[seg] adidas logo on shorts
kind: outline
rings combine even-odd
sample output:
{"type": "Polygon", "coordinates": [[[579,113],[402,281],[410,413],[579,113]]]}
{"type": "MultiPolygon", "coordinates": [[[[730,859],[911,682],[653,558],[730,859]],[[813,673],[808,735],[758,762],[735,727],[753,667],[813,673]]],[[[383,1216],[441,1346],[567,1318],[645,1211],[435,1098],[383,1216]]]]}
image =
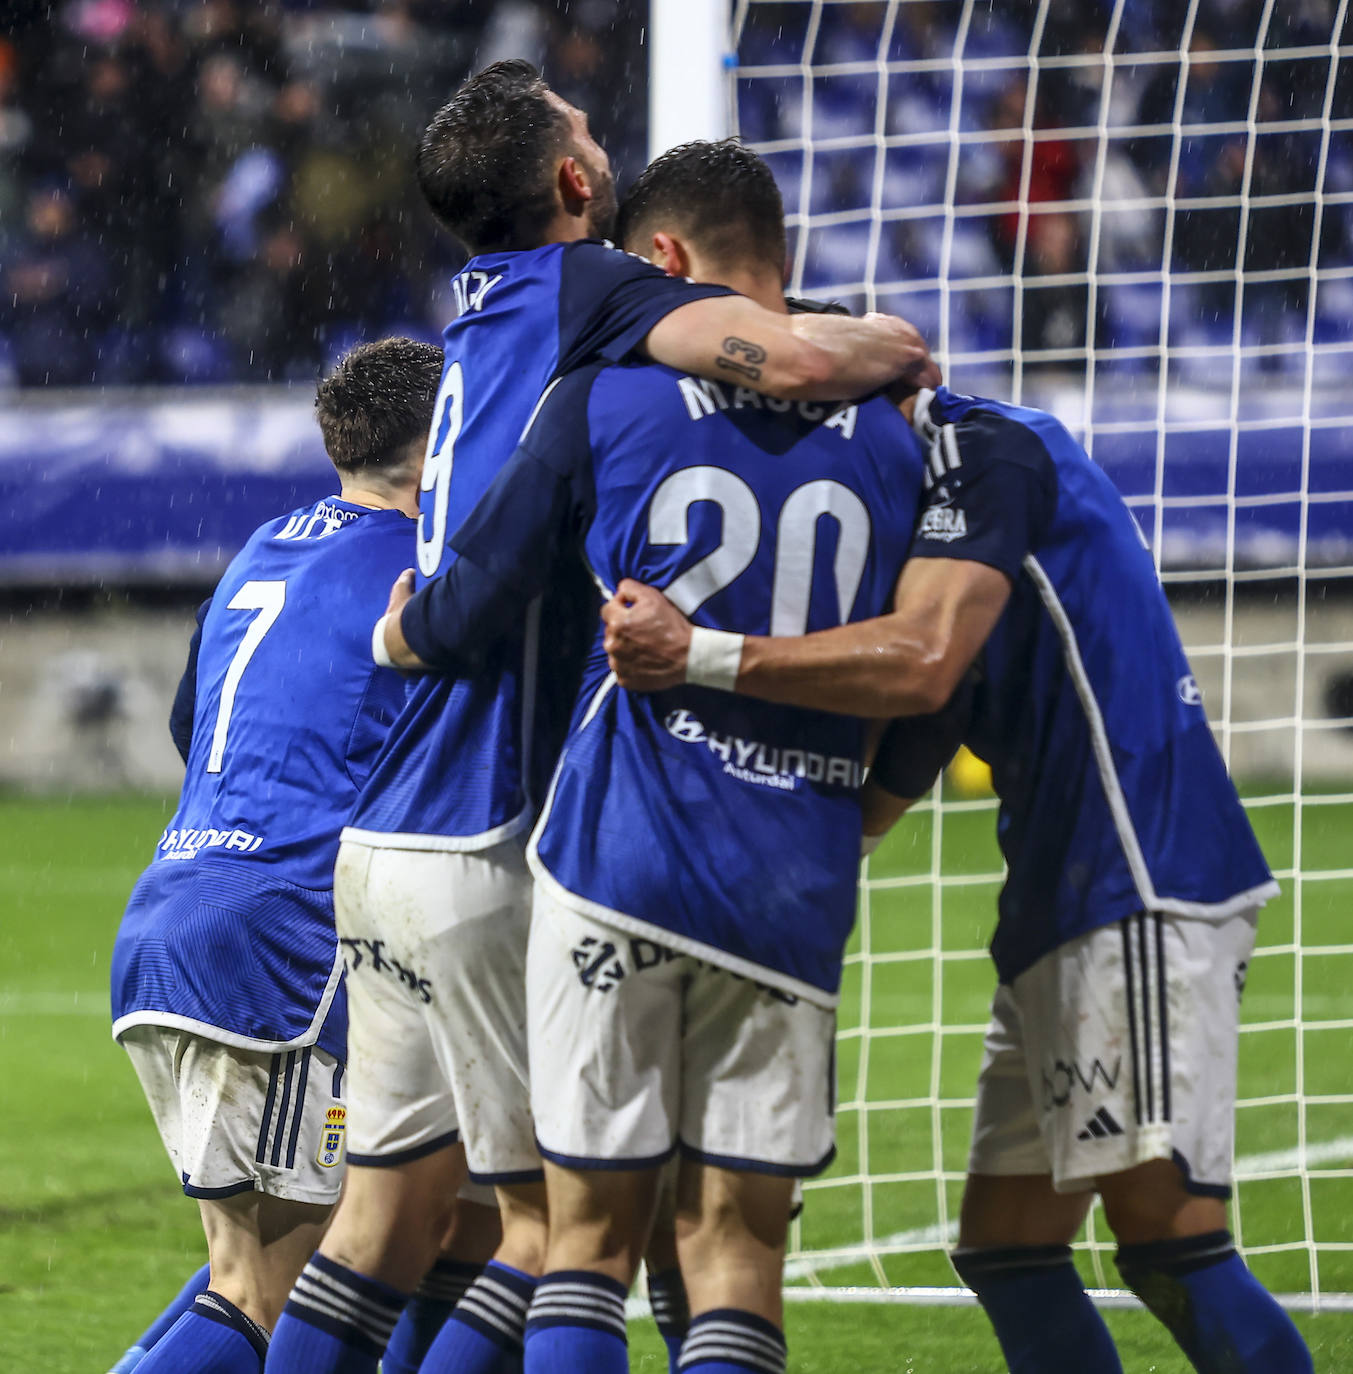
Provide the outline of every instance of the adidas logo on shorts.
{"type": "Polygon", "coordinates": [[[1123,1134],[1123,1128],[1106,1108],[1101,1106],[1076,1137],[1078,1141],[1100,1139],[1123,1134]]]}

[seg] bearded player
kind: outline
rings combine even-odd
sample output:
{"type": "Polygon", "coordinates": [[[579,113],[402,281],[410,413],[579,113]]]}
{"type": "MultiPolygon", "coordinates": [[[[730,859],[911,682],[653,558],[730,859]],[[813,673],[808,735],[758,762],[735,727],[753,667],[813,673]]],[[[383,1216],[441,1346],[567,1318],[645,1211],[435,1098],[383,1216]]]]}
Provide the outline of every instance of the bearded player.
{"type": "MultiPolygon", "coordinates": [[[[546,1199],[527,1089],[525,963],[532,886],[523,853],[576,686],[590,602],[574,588],[557,587],[546,603],[514,619],[477,678],[418,677],[346,829],[335,876],[340,930],[344,938],[374,943],[416,977],[398,980],[372,960],[351,964],[352,982],[367,981],[371,1022],[354,1019],[354,1123],[347,1191],[332,1227],[288,1302],[268,1364],[280,1370],[374,1369],[386,1336],[431,1257],[410,1241],[433,1198],[444,1195],[458,1129],[475,1179],[497,1187],[504,1237],[496,1259],[463,1297],[423,1367],[486,1374],[516,1360],[531,1296],[545,1258],[546,1199]]],[[[589,135],[585,114],[562,101],[526,62],[497,63],[467,82],[429,124],[417,153],[419,184],[433,212],[473,255],[453,284],[461,314],[445,330],[445,368],[427,451],[415,554],[420,584],[436,584],[456,562],[448,540],[510,456],[551,379],[594,360],[656,359],[772,395],[807,400],[862,394],[930,363],[913,330],[898,321],[792,320],[722,287],[693,284],[597,241],[609,232],[616,205],[606,155],[589,135]]],[[[429,628],[411,613],[401,628],[415,651],[430,644],[429,628]]],[[[394,663],[400,647],[380,632],[373,646],[379,660],[394,663]]]]}
{"type": "MultiPolygon", "coordinates": [[[[645,1243],[665,1161],[678,1154],[677,1248],[692,1316],[678,1367],[783,1374],[781,1263],[794,1180],[819,1173],[833,1155],[834,1006],[855,903],[865,726],[838,714],[784,709],[690,686],[645,699],[618,690],[597,636],[529,857],[537,886],[527,965],[532,1108],[549,1191],[549,1249],[527,1322],[526,1370],[596,1374],[627,1369],[624,1299],[645,1243]]],[[[924,468],[922,449],[890,402],[791,405],[656,366],[592,366],[565,375],[548,392],[513,458],[451,542],[459,555],[445,579],[419,593],[399,614],[433,631],[432,657],[417,665],[468,677],[482,671],[491,638],[534,596],[585,564],[600,585],[637,573],[657,579],[707,626],[802,627],[867,616],[889,595],[915,522],[924,468]]],[[[728,285],[782,314],[785,237],[779,192],[764,161],[730,140],[686,145],[661,156],[640,178],[621,208],[625,242],[644,246],[669,273],[728,285]]]]}

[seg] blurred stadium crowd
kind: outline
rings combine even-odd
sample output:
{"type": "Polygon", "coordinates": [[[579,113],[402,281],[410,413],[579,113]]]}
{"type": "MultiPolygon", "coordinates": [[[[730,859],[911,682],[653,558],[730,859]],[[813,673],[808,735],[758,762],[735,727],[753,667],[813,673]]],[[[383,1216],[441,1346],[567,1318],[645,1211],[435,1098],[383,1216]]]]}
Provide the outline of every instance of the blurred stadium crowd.
{"type": "MultiPolygon", "coordinates": [[[[895,7],[890,30],[884,4],[822,5],[812,26],[805,3],[754,4],[739,42],[741,133],[768,148],[789,209],[812,217],[814,229],[804,257],[804,286],[844,290],[867,279],[879,285],[881,308],[899,310],[936,335],[939,278],[958,288],[949,300],[950,352],[1011,350],[1013,289],[992,279],[1014,272],[1025,278],[1019,346],[1051,353],[1158,346],[1163,276],[1172,275],[1171,346],[1231,343],[1238,262],[1246,275],[1241,336],[1259,367],[1298,366],[1306,323],[1326,90],[1333,122],[1353,116],[1353,64],[1344,61],[1330,90],[1330,52],[1337,7],[1333,0],[1201,0],[1197,5],[1173,0],[1000,0],[995,4],[909,3],[895,7]],[[1259,131],[1248,167],[1246,123],[1252,118],[1259,131]],[[1102,100],[1109,51],[1114,71],[1107,102],[1102,100]],[[1023,237],[1016,202],[1032,207],[1023,237]],[[1103,285],[1089,310],[1089,273],[1103,285]],[[871,222],[883,225],[869,262],[871,222]],[[1180,93],[1181,51],[1188,51],[1187,78],[1180,93]],[[805,83],[799,63],[811,63],[815,76],[805,83]],[[1026,162],[1024,129],[1036,131],[1026,162]],[[811,167],[800,144],[811,133],[811,167]],[[912,289],[890,297],[889,284],[912,289]]],[[[1320,268],[1349,265],[1349,206],[1336,198],[1353,190],[1353,140],[1334,122],[1322,189],[1336,195],[1320,226],[1320,268]]],[[[1353,286],[1334,278],[1317,301],[1316,341],[1350,338],[1353,286]]]]}
{"type": "Polygon", "coordinates": [[[71,0],[6,0],[0,55],[0,279],[10,307],[0,314],[0,381],[29,386],[308,379],[356,339],[398,332],[435,339],[451,312],[445,298],[456,250],[426,214],[411,175],[412,146],[428,117],[470,70],[502,56],[526,56],[548,68],[553,88],[589,111],[618,168],[633,174],[643,165],[643,126],[632,117],[631,86],[641,111],[646,91],[637,6],[596,0],[71,0]]]}
{"type": "MultiPolygon", "coordinates": [[[[1024,354],[1062,365],[1097,347],[1106,366],[1154,366],[1167,276],[1171,347],[1223,348],[1232,341],[1242,268],[1240,336],[1255,367],[1299,372],[1314,272],[1352,264],[1353,135],[1336,123],[1323,159],[1323,191],[1334,194],[1316,230],[1325,99],[1335,122],[1353,117],[1353,62],[1328,82],[1335,0],[1200,0],[1050,0],[826,4],[757,2],[746,7],[739,42],[741,132],[767,149],[791,212],[814,221],[802,258],[804,286],[862,300],[865,281],[878,284],[877,304],[910,316],[935,339],[945,314],[950,354],[1024,354]],[[1102,102],[1106,38],[1117,10],[1111,99],[1102,102]],[[1031,102],[1030,45],[1040,60],[1031,102]],[[951,159],[952,130],[962,136],[962,157],[951,159]],[[1181,94],[1178,50],[1190,54],[1181,94]],[[1022,231],[1016,201],[1033,206],[1022,231]],[[1260,130],[1247,157],[1249,118],[1260,130]]],[[[429,114],[467,71],[505,54],[537,60],[560,93],[587,109],[622,182],[643,164],[645,99],[644,0],[21,0],[6,0],[7,37],[0,40],[0,279],[10,307],[0,316],[0,385],[307,380],[355,339],[397,332],[432,338],[450,313],[445,294],[456,251],[425,214],[408,173],[411,143],[429,114]]],[[[1314,312],[1316,341],[1353,340],[1353,280],[1322,275],[1314,312]]]]}

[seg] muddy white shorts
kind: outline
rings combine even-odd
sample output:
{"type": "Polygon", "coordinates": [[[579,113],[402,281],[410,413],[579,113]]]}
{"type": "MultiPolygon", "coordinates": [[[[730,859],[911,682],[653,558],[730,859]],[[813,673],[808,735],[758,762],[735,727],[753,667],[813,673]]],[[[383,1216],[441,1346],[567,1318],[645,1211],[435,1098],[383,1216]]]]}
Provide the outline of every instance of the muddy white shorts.
{"type": "Polygon", "coordinates": [[[527,971],[533,1111],[542,1156],[572,1168],[640,1168],[659,1165],[678,1148],[688,1157],[725,1168],[801,1177],[813,1176],[825,1168],[834,1154],[834,1012],[580,915],[537,888],[527,971]]]}
{"type": "Polygon", "coordinates": [[[350,1158],[354,1164],[386,1166],[414,1159],[462,1139],[472,1177],[479,1183],[506,1183],[540,1178],[542,1165],[535,1149],[526,1074],[525,961],[532,884],[519,839],[473,852],[420,851],[373,847],[346,839],[340,848],[335,875],[336,926],[346,962],[349,1017],[350,1158]]]}
{"type": "Polygon", "coordinates": [[[1058,1192],[1075,1192],[1093,1187],[1095,1179],[1159,1157],[1176,1161],[1193,1193],[1228,1197],[1231,1183],[1240,996],[1255,939],[1256,911],[1218,921],[1146,913],[1097,929],[1058,948],[995,993],[978,1086],[969,1170],[982,1175],[1051,1174],[1058,1192]]]}
{"type": "Polygon", "coordinates": [[[278,1053],[243,1050],[175,1028],[142,1024],[126,1030],[120,1038],[140,1081],[170,1160],[179,1174],[184,1194],[201,1199],[220,1199],[251,1191],[298,1202],[321,1204],[337,1203],[342,1181],[347,1117],[343,1096],[343,1065],[320,1048],[308,1047],[278,1053]]]}

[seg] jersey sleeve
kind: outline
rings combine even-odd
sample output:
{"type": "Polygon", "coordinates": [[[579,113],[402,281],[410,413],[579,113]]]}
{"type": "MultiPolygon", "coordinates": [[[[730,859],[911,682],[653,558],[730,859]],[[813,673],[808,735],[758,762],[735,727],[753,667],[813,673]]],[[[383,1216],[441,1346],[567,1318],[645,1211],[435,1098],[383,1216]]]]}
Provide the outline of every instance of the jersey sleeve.
{"type": "Polygon", "coordinates": [[[979,562],[997,569],[1014,581],[1020,573],[1023,560],[1049,527],[1056,507],[1056,467],[1040,438],[1030,428],[1000,413],[974,411],[958,423],[942,426],[931,443],[927,487],[908,557],[943,558],[979,562]]]}
{"type": "Polygon", "coordinates": [[[914,800],[927,792],[953,757],[967,732],[973,715],[978,679],[977,669],[970,668],[945,706],[931,715],[898,718],[890,723],[880,741],[871,770],[871,778],[887,792],[902,799],[914,800]]]}
{"type": "Polygon", "coordinates": [[[517,624],[530,601],[545,589],[559,560],[589,523],[595,505],[586,404],[599,367],[593,366],[556,380],[547,391],[517,449],[449,542],[457,557],[445,574],[424,586],[405,606],[400,624],[409,646],[434,670],[458,676],[474,676],[504,628],[517,624]]]}
{"type": "Polygon", "coordinates": [[[693,301],[737,294],[724,286],[696,283],[681,277],[671,277],[642,258],[590,239],[569,246],[564,258],[559,300],[560,372],[566,372],[595,357],[621,363],[644,339],[651,330],[672,311],[693,301]]]}
{"type": "Polygon", "coordinates": [[[169,731],[174,744],[186,764],[188,758],[192,739],[196,700],[196,675],[202,637],[203,622],[213,599],[207,598],[196,612],[196,625],[190,641],[186,665],[172,702],[169,719],[169,731]]]}

